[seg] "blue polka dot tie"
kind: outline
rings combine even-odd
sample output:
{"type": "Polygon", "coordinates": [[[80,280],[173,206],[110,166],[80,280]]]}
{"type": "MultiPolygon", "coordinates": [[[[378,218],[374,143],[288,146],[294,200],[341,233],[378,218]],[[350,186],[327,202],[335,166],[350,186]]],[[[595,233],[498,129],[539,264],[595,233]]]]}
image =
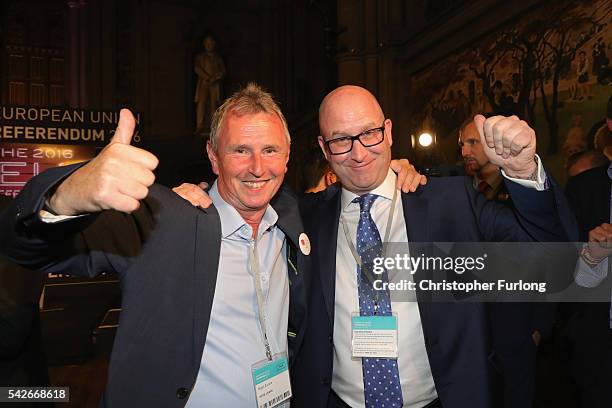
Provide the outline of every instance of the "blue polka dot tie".
{"type": "MultiPolygon", "coordinates": [[[[374,258],[382,256],[382,241],[378,230],[370,214],[371,206],[378,196],[371,194],[366,194],[355,199],[360,205],[360,216],[357,231],[357,252],[361,259],[362,268],[357,267],[357,275],[360,311],[361,316],[381,315],[386,316],[392,315],[392,310],[389,291],[384,290],[375,291],[372,285],[373,277],[372,271],[374,258]]],[[[397,363],[396,359],[376,358],[362,358],[362,364],[364,383],[365,406],[371,408],[403,407],[403,399],[397,363]]],[[[388,282],[388,275],[386,269],[381,275],[377,275],[375,279],[380,279],[384,282],[388,282]]]]}

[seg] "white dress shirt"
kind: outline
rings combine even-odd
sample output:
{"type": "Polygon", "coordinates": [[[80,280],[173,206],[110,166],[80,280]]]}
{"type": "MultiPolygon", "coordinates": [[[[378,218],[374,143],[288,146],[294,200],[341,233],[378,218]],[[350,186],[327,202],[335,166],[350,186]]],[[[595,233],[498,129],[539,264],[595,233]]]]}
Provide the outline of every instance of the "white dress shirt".
{"type": "MultiPolygon", "coordinates": [[[[209,193],[221,219],[222,235],[218,273],[206,341],[199,371],[194,388],[187,403],[187,407],[256,407],[255,393],[251,373],[251,365],[266,358],[263,338],[259,322],[259,314],[253,273],[250,269],[248,260],[249,246],[253,229],[242,219],[237,210],[222,199],[214,183],[209,193]]],[[[289,289],[285,235],[276,225],[278,217],[272,206],[268,206],[258,229],[257,248],[260,264],[261,282],[265,303],[267,334],[273,354],[287,351],[287,337],[289,298],[289,289]]]]}
{"type": "MultiPolygon", "coordinates": [[[[365,407],[363,375],[361,359],[351,359],[351,313],[359,311],[357,276],[357,267],[344,233],[340,224],[337,241],[334,333],[334,352],[332,388],[342,400],[352,407],[365,407]]],[[[405,407],[421,407],[434,400],[437,396],[426,350],[419,311],[417,302],[396,302],[392,301],[392,311],[398,315],[398,330],[399,352],[398,364],[401,385],[405,407]]],[[[383,240],[396,182],[396,176],[390,169],[387,176],[381,185],[370,193],[381,196],[374,201],[371,210],[371,215],[378,228],[383,240]]],[[[341,213],[347,223],[350,235],[354,245],[360,212],[359,204],[351,202],[357,195],[343,188],[341,200],[341,213]]],[[[398,198],[394,211],[389,241],[394,243],[407,242],[407,235],[401,200],[398,192],[398,198]]]]}

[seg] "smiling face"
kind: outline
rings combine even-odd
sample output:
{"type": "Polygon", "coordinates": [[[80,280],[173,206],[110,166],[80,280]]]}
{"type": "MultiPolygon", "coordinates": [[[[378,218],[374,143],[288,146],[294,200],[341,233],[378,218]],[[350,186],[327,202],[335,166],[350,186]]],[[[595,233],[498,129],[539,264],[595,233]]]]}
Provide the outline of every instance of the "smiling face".
{"type": "Polygon", "coordinates": [[[356,194],[360,195],[370,192],[381,184],[387,175],[391,158],[392,132],[392,124],[390,119],[385,120],[382,110],[373,95],[363,88],[352,86],[343,86],[329,93],[322,103],[319,114],[319,122],[321,133],[319,137],[319,144],[332,169],[340,180],[344,188],[356,194]],[[345,136],[353,136],[370,129],[379,127],[384,123],[384,141],[376,146],[364,147],[357,139],[353,143],[352,151],[339,155],[332,155],[325,145],[325,141],[345,136]]]}
{"type": "Polygon", "coordinates": [[[216,152],[208,142],[207,150],[213,171],[218,177],[217,184],[219,193],[223,199],[235,208],[247,223],[259,223],[269,203],[280,187],[283,181],[289,156],[289,142],[280,119],[276,114],[261,112],[260,113],[239,115],[229,112],[222,123],[218,138],[216,152]]]}

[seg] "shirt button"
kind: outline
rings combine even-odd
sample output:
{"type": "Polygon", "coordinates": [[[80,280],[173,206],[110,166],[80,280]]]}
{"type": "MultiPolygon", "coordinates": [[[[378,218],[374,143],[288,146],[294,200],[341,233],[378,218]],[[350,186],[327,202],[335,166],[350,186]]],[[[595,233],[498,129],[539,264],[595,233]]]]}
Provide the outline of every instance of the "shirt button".
{"type": "Polygon", "coordinates": [[[181,387],[176,390],[176,397],[179,399],[185,399],[188,395],[188,391],[185,387],[181,387]]]}

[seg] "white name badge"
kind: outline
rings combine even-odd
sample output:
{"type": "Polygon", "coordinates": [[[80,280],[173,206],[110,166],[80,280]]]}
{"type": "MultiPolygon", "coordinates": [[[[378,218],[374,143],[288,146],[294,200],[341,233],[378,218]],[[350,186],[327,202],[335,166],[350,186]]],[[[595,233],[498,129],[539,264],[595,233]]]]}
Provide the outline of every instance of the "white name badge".
{"type": "Polygon", "coordinates": [[[396,314],[388,316],[361,316],[357,313],[353,313],[351,319],[351,340],[352,358],[359,358],[367,357],[376,358],[398,358],[398,320],[396,314]]]}
{"type": "Polygon", "coordinates": [[[251,369],[257,404],[257,408],[269,408],[283,406],[289,406],[288,402],[292,395],[288,366],[288,361],[286,353],[280,353],[275,355],[271,361],[266,359],[253,365],[251,369]]]}

